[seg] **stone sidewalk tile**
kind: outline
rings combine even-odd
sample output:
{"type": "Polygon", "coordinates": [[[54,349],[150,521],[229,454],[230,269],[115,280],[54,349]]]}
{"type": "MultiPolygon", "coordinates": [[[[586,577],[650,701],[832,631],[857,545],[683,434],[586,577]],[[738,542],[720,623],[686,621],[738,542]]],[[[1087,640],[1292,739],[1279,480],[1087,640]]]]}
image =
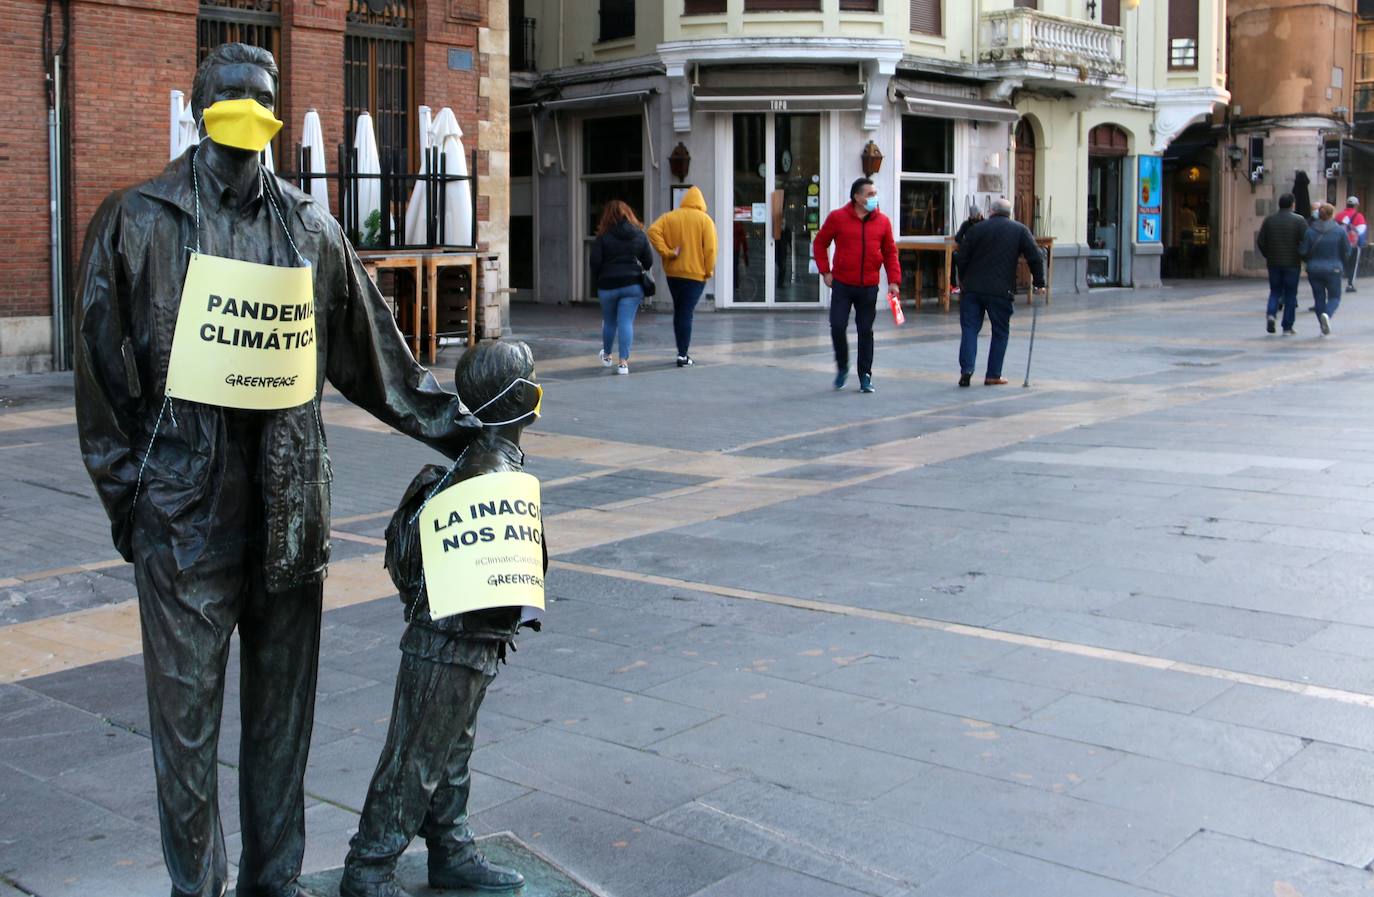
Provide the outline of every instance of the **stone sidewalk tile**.
{"type": "Polygon", "coordinates": [[[1236,671],[1364,693],[1374,693],[1374,658],[1355,657],[1303,645],[1291,646],[1277,645],[1211,633],[1188,632],[1161,649],[1160,655],[1178,660],[1220,667],[1236,671]]]}
{"type": "MultiPolygon", "coordinates": [[[[1254,641],[1293,646],[1300,643],[1310,647],[1323,647],[1323,632],[1333,627],[1321,621],[1291,615],[1245,610],[1149,595],[1137,595],[1096,611],[1104,616],[1191,630],[1199,630],[1254,641]]],[[[1374,657],[1374,648],[1369,656],[1374,657]]]]}
{"type": "Polygon", "coordinates": [[[1221,772],[1258,779],[1265,777],[1304,746],[1301,739],[1256,728],[1080,695],[1070,695],[1046,707],[1019,723],[1018,728],[1221,772]]]}
{"type": "Polygon", "coordinates": [[[1374,873],[1212,832],[1200,832],[1139,879],[1143,884],[1165,893],[1190,897],[1237,897],[1241,895],[1259,895],[1279,897],[1366,897],[1374,880],[1374,873]]]}
{"type": "Polygon", "coordinates": [[[801,874],[767,863],[757,863],[741,871],[729,876],[695,893],[690,897],[737,897],[744,894],[784,894],[790,897],[863,897],[863,893],[831,884],[821,879],[801,874]]]}
{"type": "Polygon", "coordinates": [[[1374,860],[1374,807],[1263,782],[1199,769],[1192,766],[1132,755],[1098,774],[1086,776],[1086,781],[1072,790],[1073,797],[1165,818],[1192,821],[1197,829],[1221,833],[1360,868],[1374,860]]]}
{"type": "Polygon", "coordinates": [[[922,775],[927,766],[913,760],[828,739],[730,717],[722,717],[654,744],[652,748],[665,756],[694,763],[730,776],[743,776],[785,787],[823,800],[839,801],[872,799],[922,775]]]}
{"type": "Polygon", "coordinates": [[[658,752],[630,748],[542,725],[475,752],[470,763],[474,770],[544,793],[642,821],[646,821],[679,804],[731,782],[735,777],[664,757],[658,752]]]}
{"type": "Polygon", "coordinates": [[[1268,777],[1267,781],[1374,807],[1374,753],[1316,741],[1311,743],[1268,777]]]}
{"type": "Polygon", "coordinates": [[[1023,647],[977,667],[973,672],[981,676],[1034,684],[1061,691],[1182,713],[1190,713],[1233,687],[1232,683],[1190,673],[1120,664],[1109,660],[1070,654],[1033,647],[1023,647]]]}
{"type": "Polygon", "coordinates": [[[822,801],[777,786],[755,782],[740,782],[685,803],[651,821],[655,826],[864,893],[892,897],[910,894],[976,850],[977,844],[938,832],[915,821],[884,819],[851,802],[822,801]]]}
{"type": "Polygon", "coordinates": [[[715,718],[715,713],[659,699],[643,693],[639,694],[519,667],[518,656],[514,665],[503,668],[489,689],[478,725],[479,739],[484,731],[487,714],[492,711],[524,721],[528,727],[540,724],[561,727],[579,734],[630,747],[642,748],[671,735],[685,731],[715,718]]]}
{"type": "Polygon", "coordinates": [[[895,822],[917,822],[953,836],[1121,881],[1135,881],[1185,841],[1196,829],[1190,821],[1170,819],[1099,805],[1066,795],[929,765],[915,779],[870,802],[871,810],[895,822]]]}
{"type": "Polygon", "coordinates": [[[1374,708],[1317,699],[1311,697],[1246,685],[1237,685],[1194,712],[1196,716],[1213,719],[1311,740],[1321,741],[1365,751],[1374,751],[1374,708]]]}
{"type": "Polygon", "coordinates": [[[988,897],[1005,895],[1019,897],[1163,897],[1162,893],[997,848],[983,847],[962,859],[944,873],[932,880],[918,892],[918,897],[988,897]]]}
{"type": "Polygon", "coordinates": [[[1006,726],[1013,725],[1037,710],[1063,697],[1067,692],[1039,685],[965,672],[938,673],[925,670],[916,670],[900,660],[880,657],[869,657],[810,680],[812,685],[898,704],[957,715],[964,715],[1006,726]]]}
{"type": "Polygon", "coordinates": [[[732,851],[705,844],[623,816],[578,804],[552,795],[535,793],[509,802],[474,817],[472,823],[478,832],[512,831],[561,867],[569,869],[600,891],[619,897],[687,897],[751,865],[748,859],[732,851]]]}

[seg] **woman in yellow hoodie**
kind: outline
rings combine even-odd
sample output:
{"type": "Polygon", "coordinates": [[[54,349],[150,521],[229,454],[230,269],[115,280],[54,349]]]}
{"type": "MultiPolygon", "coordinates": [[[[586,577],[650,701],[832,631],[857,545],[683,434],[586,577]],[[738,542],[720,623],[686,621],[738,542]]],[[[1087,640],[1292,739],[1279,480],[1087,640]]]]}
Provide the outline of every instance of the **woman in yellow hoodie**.
{"type": "Polygon", "coordinates": [[[694,310],[703,292],[706,280],[713,275],[717,249],[716,231],[701,191],[696,187],[690,187],[678,208],[663,214],[648,228],[648,238],[661,257],[674,307],[674,329],[677,348],[677,367],[685,367],[694,363],[689,353],[694,310]]]}

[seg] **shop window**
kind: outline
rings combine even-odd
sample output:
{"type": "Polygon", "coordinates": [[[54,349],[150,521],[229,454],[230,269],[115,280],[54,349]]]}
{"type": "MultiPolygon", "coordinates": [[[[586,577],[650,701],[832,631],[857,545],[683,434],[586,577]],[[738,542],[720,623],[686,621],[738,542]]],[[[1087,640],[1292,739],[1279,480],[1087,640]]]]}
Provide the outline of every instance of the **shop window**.
{"type": "Polygon", "coordinates": [[[727,10],[727,0],[684,0],[684,15],[699,15],[724,14],[727,10]]]}
{"type": "MultiPolygon", "coordinates": [[[[582,236],[588,250],[605,204],[613,200],[621,200],[628,204],[642,222],[645,216],[645,197],[643,163],[643,120],[640,114],[587,119],[582,122],[581,164],[583,185],[584,231],[582,236]]],[[[595,285],[587,277],[589,295],[595,295],[595,285]]]]}
{"type": "Polygon", "coordinates": [[[413,158],[412,129],[412,108],[414,104],[414,24],[412,6],[406,1],[351,0],[346,19],[344,72],[345,142],[352,146],[358,118],[364,111],[372,115],[382,166],[394,165],[401,169],[417,170],[418,158],[413,158]]]}
{"type": "Polygon", "coordinates": [[[1168,64],[1170,69],[1181,70],[1196,70],[1198,66],[1198,48],[1199,26],[1198,3],[1194,0],[1169,0],[1168,20],[1169,50],[1168,64]]]}
{"type": "Polygon", "coordinates": [[[901,167],[897,213],[899,234],[903,236],[937,236],[951,233],[951,215],[954,173],[954,121],[909,115],[902,118],[901,167]]]}
{"type": "Polygon", "coordinates": [[[902,140],[901,155],[903,172],[953,174],[953,124],[951,120],[908,115],[902,117],[902,140]]]}
{"type": "MultiPolygon", "coordinates": [[[[281,75],[277,88],[279,110],[286,66],[281,54],[281,16],[279,0],[200,0],[197,21],[197,64],[203,61],[213,49],[225,43],[242,43],[263,48],[271,52],[281,75]]],[[[281,165],[284,138],[279,135],[272,142],[273,158],[281,165]]]]}
{"type": "Polygon", "coordinates": [[[635,37],[635,0],[601,0],[599,10],[599,24],[598,41],[603,42],[635,37]]]}
{"type": "Polygon", "coordinates": [[[909,21],[909,30],[914,33],[939,36],[943,34],[941,0],[910,0],[909,21]]]}

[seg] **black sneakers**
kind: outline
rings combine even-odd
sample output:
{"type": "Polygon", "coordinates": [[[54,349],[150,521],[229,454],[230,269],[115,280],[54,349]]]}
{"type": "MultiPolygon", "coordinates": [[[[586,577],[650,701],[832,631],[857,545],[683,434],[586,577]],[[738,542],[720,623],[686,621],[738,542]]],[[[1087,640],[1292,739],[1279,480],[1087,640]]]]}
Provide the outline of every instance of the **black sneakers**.
{"type": "Polygon", "coordinates": [[[688,355],[677,355],[676,362],[677,367],[685,367],[694,365],[694,360],[688,355]]]}

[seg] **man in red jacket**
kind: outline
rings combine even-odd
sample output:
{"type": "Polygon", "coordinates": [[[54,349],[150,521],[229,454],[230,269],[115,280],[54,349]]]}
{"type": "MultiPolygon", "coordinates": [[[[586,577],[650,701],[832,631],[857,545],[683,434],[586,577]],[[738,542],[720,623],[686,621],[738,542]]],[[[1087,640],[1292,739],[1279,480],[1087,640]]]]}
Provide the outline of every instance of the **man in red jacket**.
{"type": "Polygon", "coordinates": [[[813,253],[818,268],[831,292],[830,323],[837,369],[834,386],[837,390],[844,388],[848,373],[847,327],[852,306],[858,335],[858,369],[861,393],[872,393],[872,363],[874,351],[873,325],[875,320],[880,271],[886,269],[889,296],[898,295],[901,276],[891,221],[878,209],[877,189],[869,178],[861,178],[852,183],[849,203],[829,214],[814,240],[813,253]],[[832,266],[829,250],[832,242],[835,248],[832,266]]]}

